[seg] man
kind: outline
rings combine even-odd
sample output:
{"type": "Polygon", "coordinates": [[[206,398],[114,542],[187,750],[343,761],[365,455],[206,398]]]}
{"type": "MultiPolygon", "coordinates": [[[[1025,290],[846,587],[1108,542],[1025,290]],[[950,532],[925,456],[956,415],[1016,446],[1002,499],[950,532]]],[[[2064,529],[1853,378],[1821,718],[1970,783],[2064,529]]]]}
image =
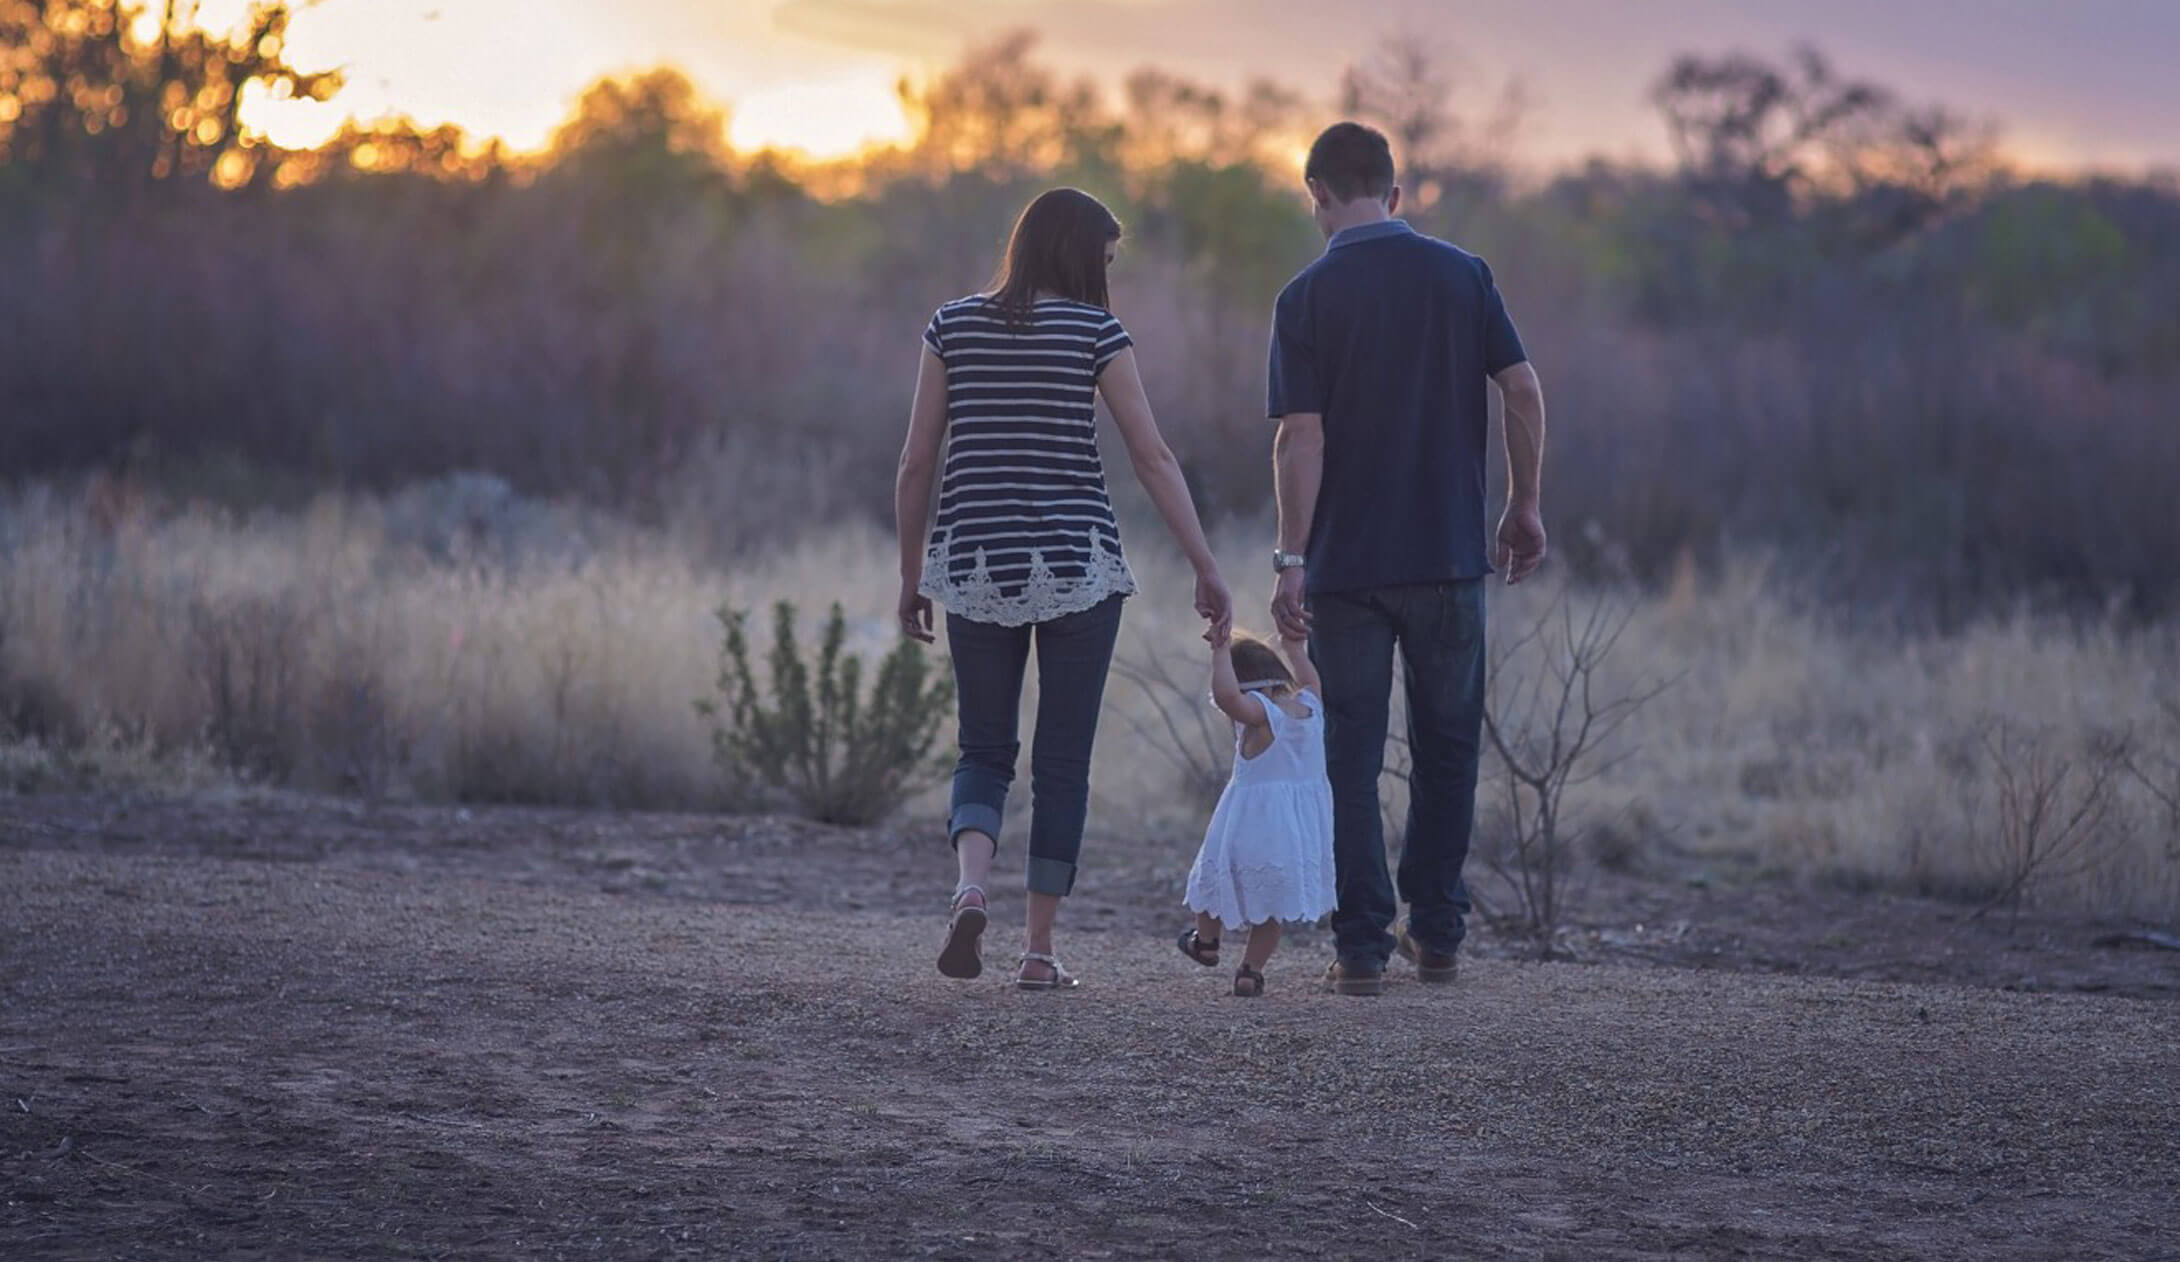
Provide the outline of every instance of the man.
{"type": "Polygon", "coordinates": [[[1372,128],[1344,121],[1317,137],[1304,176],[1327,252],[1287,285],[1277,300],[1271,343],[1268,412],[1277,422],[1278,580],[1271,614],[1283,633],[1307,633],[1326,696],[1328,772],[1334,794],[1338,957],[1326,971],[1326,988],[1342,994],[1378,995],[1393,951],[1415,961],[1422,982],[1452,982],[1470,903],[1462,872],[1472,833],[1484,694],[1485,473],[1489,380],[1503,392],[1510,493],[1494,544],[1498,564],[1510,585],[1534,573],[1547,552],[1540,506],[1544,413],[1541,389],[1487,265],[1469,253],[1416,232],[1395,216],[1400,200],[1389,143],[1372,128]],[[1388,873],[1378,798],[1396,645],[1405,663],[1412,765],[1411,803],[1397,883],[1410,917],[1396,935],[1395,886],[1388,873]]]}

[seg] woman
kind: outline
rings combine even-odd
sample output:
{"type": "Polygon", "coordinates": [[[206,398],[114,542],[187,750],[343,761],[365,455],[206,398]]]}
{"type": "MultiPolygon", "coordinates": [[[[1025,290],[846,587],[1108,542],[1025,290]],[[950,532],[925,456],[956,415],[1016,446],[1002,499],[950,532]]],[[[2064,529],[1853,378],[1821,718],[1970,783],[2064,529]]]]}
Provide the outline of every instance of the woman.
{"type": "Polygon", "coordinates": [[[1039,195],[1018,219],[994,288],[941,306],[928,325],[895,492],[902,579],[897,613],[904,633],[927,644],[934,639],[932,601],[943,603],[957,687],[960,755],[953,779],[948,833],[957,857],[958,880],[939,968],[948,977],[973,978],[981,972],[981,935],[989,917],[984,893],[1018,753],[1017,720],[1024,670],[1033,645],[1039,662],[1039,696],[1032,756],[1025,943],[1015,984],[1029,990],[1067,989],[1078,984],[1053,955],[1052,932],[1060,902],[1072,889],[1087,808],[1090,754],[1124,598],[1137,588],[1124,558],[1096,443],[1094,399],[1101,392],[1125,443],[1134,472],[1195,570],[1195,608],[1222,633],[1230,624],[1230,602],[1174,456],[1162,438],[1145,395],[1130,338],[1108,309],[1107,271],[1120,237],[1120,224],[1101,202],[1065,187],[1039,195]],[[935,516],[931,499],[944,456],[935,516]]]}

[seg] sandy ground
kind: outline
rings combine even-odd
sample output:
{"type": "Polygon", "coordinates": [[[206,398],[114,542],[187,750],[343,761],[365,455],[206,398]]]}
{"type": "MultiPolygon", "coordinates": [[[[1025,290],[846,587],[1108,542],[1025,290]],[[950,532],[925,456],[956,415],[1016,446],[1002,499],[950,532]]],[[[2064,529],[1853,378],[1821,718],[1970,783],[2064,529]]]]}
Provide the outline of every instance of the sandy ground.
{"type": "MultiPolygon", "coordinates": [[[[2115,927],[2035,918],[2015,926],[1931,904],[1781,889],[1662,869],[1596,884],[1568,946],[1588,962],[1537,964],[1486,933],[1450,990],[1402,977],[1378,1000],[1316,994],[1326,939],[1304,932],[1273,962],[1267,999],[1240,1001],[1171,947],[1184,852],[1139,844],[1094,846],[1060,948],[1087,986],[1075,994],[1017,994],[1004,984],[1009,935],[995,930],[984,979],[951,983],[931,969],[949,873],[930,840],[769,820],[379,807],[287,797],[167,800],[0,798],[0,1257],[1467,1257],[2180,1258],[2180,954],[2097,946],[2115,927]]],[[[1019,880],[996,898],[1001,926],[1019,914],[1019,880]]]]}

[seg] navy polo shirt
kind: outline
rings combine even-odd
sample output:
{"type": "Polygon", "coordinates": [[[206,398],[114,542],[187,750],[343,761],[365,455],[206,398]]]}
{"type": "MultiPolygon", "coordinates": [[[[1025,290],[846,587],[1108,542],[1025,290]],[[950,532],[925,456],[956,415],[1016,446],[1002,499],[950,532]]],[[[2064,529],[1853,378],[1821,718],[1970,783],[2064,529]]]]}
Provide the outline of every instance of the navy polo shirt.
{"type": "Polygon", "coordinates": [[[1269,362],[1268,415],[1320,412],[1325,438],[1323,476],[1306,549],[1308,592],[1319,593],[1475,578],[1492,572],[1486,552],[1485,497],[1489,377],[1528,358],[1486,263],[1472,254],[1392,220],[1342,230],[1330,240],[1326,252],[1285,286],[1276,303],[1269,362]]]}

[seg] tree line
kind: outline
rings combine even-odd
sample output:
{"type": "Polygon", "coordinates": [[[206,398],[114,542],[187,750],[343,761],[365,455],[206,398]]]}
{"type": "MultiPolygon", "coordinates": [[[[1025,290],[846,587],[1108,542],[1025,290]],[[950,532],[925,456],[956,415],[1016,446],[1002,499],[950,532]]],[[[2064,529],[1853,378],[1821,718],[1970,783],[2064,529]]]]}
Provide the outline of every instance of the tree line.
{"type": "MultiPolygon", "coordinates": [[[[1665,169],[1596,160],[1540,176],[1521,164],[1519,85],[1486,83],[1422,39],[1393,39],[1347,68],[1327,101],[1266,80],[1229,90],[1146,68],[1110,92],[1045,65],[1028,33],[974,48],[944,74],[902,88],[915,139],[847,162],[812,165],[728,146],[727,111],[669,68],[594,83],[538,155],[398,119],[352,124],[313,150],[281,150],[241,125],[245,93],[338,100],[340,79],[287,61],[288,5],[263,4],[234,32],[206,32],[174,1],[0,0],[0,438],[0,468],[13,478],[112,470],[244,502],[331,486],[380,490],[458,470],[491,470],[531,495],[578,497],[652,519],[694,496],[736,499],[782,468],[818,468],[810,516],[881,515],[916,337],[929,308],[986,280],[1012,214],[1035,187],[1073,182],[1114,204],[1131,235],[1114,287],[1165,422],[1214,512],[1262,512],[1267,442],[1260,404],[1265,312],[1279,285],[1317,251],[1292,156],[1335,113],[1374,120],[1396,139],[1411,220],[1492,260],[1555,399],[1554,499],[1571,565],[1651,581],[1751,544],[1776,550],[1823,592],[1942,621],[2025,600],[2156,617],[2180,590],[2180,533],[2169,529],[2180,330],[2180,193],[2170,178],[2038,178],[2009,170],[1995,128],[1844,72],[1815,50],[1684,55],[1659,71],[1649,99],[1676,157],[1665,169]]],[[[746,525],[725,514],[717,544],[730,555],[746,525]]]]}

